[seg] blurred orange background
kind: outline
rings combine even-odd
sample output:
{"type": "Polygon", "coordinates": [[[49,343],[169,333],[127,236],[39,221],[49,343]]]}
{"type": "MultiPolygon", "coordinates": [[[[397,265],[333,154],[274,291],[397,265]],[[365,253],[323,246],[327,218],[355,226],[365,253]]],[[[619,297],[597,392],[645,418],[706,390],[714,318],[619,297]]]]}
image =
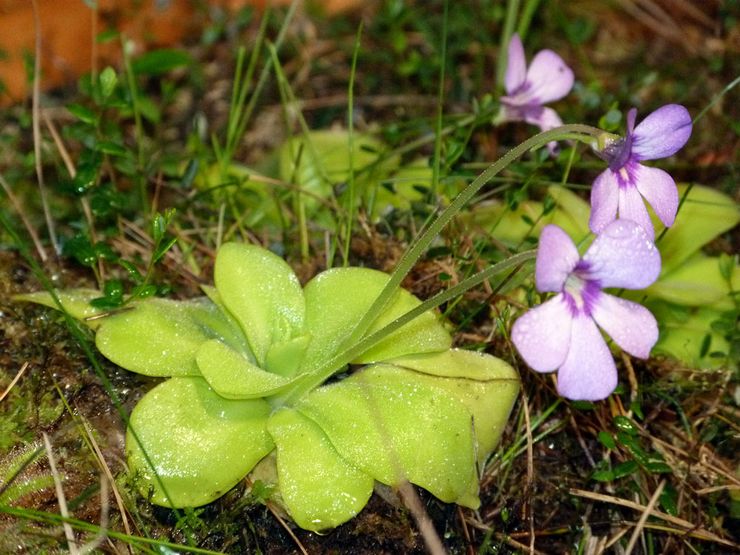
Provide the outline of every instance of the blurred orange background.
{"type": "MultiPolygon", "coordinates": [[[[84,0],[0,0],[0,80],[4,86],[0,99],[3,104],[24,99],[31,90],[27,61],[33,61],[36,40],[34,4],[37,8],[41,35],[41,85],[46,90],[74,80],[91,69],[94,61],[99,65],[114,63],[120,60],[120,42],[116,40],[98,44],[94,38],[102,32],[115,29],[134,42],[138,52],[155,47],[177,45],[188,33],[197,32],[196,2],[191,0],[97,0],[95,11],[84,0]]],[[[261,10],[267,5],[287,5],[291,0],[207,0],[210,4],[234,11],[249,5],[261,10]]],[[[362,0],[322,0],[316,3],[328,14],[334,14],[362,5],[362,0]]]]}

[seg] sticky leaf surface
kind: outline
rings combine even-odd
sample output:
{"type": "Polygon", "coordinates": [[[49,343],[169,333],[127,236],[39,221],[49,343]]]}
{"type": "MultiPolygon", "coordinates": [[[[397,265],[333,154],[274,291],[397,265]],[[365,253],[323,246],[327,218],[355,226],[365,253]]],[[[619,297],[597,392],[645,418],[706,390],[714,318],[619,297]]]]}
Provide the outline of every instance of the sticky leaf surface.
{"type": "Polygon", "coordinates": [[[269,418],[268,429],[277,447],[277,465],[280,491],[284,502],[292,518],[303,528],[310,530],[320,530],[336,526],[355,516],[366,504],[373,490],[374,479],[345,460],[337,452],[321,429],[312,421],[293,409],[283,408],[269,418]]]}
{"type": "Polygon", "coordinates": [[[265,428],[270,408],[264,400],[231,401],[217,395],[202,378],[182,377],[168,380],[157,386],[144,396],[132,412],[127,439],[128,463],[145,497],[152,490],[152,502],[163,506],[188,507],[204,505],[224,494],[246,475],[257,462],[273,449],[273,443],[265,428]],[[149,465],[138,443],[131,432],[132,427],[153,463],[154,471],[149,465]]]}

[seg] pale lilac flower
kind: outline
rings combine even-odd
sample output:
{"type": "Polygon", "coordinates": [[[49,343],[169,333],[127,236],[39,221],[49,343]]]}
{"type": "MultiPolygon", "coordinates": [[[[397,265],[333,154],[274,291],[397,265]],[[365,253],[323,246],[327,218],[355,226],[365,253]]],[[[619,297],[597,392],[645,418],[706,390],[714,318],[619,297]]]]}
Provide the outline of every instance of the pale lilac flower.
{"type": "Polygon", "coordinates": [[[568,94],[573,86],[574,78],[573,72],[557,54],[550,50],[542,50],[536,54],[527,69],[523,45],[518,34],[514,34],[509,42],[507,65],[504,81],[506,96],[501,97],[502,109],[502,116],[505,121],[524,121],[537,126],[545,131],[562,125],[562,121],[553,109],[544,107],[545,103],[559,100],[568,94]]]}
{"type": "Polygon", "coordinates": [[[557,292],[554,297],[520,317],[512,327],[512,340],[526,363],[538,372],[558,371],[557,389],[562,396],[575,400],[600,400],[606,398],[617,386],[617,370],[609,348],[599,330],[604,330],[624,351],[638,358],[647,358],[658,337],[657,322],[651,313],[639,304],[604,293],[601,288],[610,287],[637,289],[649,286],[659,275],[661,264],[660,254],[643,228],[631,221],[619,219],[606,226],[581,258],[572,241],[562,229],[554,225],[547,225],[541,233],[536,262],[535,279],[537,289],[542,292],[557,292]]]}
{"type": "Polygon", "coordinates": [[[649,203],[662,223],[667,227],[673,224],[677,212],[679,200],[676,184],[669,174],[663,170],[642,165],[640,161],[667,157],[675,153],[687,142],[692,130],[692,119],[684,106],[670,103],[654,111],[635,128],[636,109],[631,109],[627,116],[627,132],[624,138],[606,147],[600,154],[609,164],[609,168],[600,174],[595,181],[591,193],[592,209],[589,224],[591,230],[597,233],[618,217],[635,221],[645,229],[652,240],[655,231],[642,198],[649,203]]]}

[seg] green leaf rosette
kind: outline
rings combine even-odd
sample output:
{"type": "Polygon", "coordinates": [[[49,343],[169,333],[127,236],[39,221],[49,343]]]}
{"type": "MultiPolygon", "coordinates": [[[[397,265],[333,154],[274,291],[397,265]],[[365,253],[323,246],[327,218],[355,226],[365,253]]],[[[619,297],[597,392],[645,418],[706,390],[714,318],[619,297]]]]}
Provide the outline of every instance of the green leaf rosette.
{"type": "MultiPolygon", "coordinates": [[[[183,301],[152,298],[132,302],[119,311],[105,314],[89,309],[89,300],[100,294],[89,289],[59,292],[62,307],[78,319],[94,317],[97,347],[103,355],[124,368],[147,376],[170,377],[146,393],[132,412],[127,437],[128,463],[141,492],[156,504],[172,507],[196,507],[217,499],[246,476],[262,460],[276,462],[277,499],[300,526],[314,531],[333,527],[355,516],[365,505],[376,481],[395,487],[407,481],[424,488],[443,501],[478,507],[478,473],[500,438],[520,385],[512,367],[493,356],[451,348],[451,337],[436,313],[428,312],[386,334],[376,342],[358,350],[351,333],[389,281],[385,273],[362,268],[336,268],[320,273],[302,289],[292,269],[277,255],[257,246],[229,243],[219,249],[215,266],[215,288],[204,288],[207,297],[183,301]]],[[[407,291],[397,290],[364,337],[378,332],[421,303],[407,291]]],[[[58,307],[51,294],[27,294],[23,299],[58,307]]]]}

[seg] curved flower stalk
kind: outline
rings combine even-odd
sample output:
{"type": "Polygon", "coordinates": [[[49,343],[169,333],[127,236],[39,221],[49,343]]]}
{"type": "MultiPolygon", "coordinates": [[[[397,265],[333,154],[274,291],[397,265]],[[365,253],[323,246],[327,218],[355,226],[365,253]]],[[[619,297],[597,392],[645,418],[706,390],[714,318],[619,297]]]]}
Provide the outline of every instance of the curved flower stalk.
{"type": "Polygon", "coordinates": [[[589,225],[593,233],[598,233],[618,217],[634,221],[645,229],[651,240],[654,236],[654,229],[643,200],[649,203],[662,223],[668,228],[673,224],[678,208],[679,200],[676,185],[671,176],[663,170],[642,165],[641,161],[663,158],[673,155],[688,141],[692,130],[691,116],[684,106],[670,103],[655,110],[635,127],[637,111],[634,107],[627,114],[627,131],[625,137],[608,145],[598,153],[608,162],[609,167],[597,177],[592,188],[591,199],[592,210],[589,225]]]}
{"type": "MultiPolygon", "coordinates": [[[[515,33],[512,37],[508,47],[507,62],[504,84],[507,95],[501,97],[502,110],[501,117],[503,121],[523,121],[539,127],[543,132],[562,125],[562,120],[552,108],[545,107],[544,104],[561,99],[569,93],[574,83],[574,74],[558,54],[550,50],[542,50],[535,55],[527,69],[523,45],[519,36],[515,33]]],[[[556,143],[551,143],[547,146],[552,151],[556,143]]]]}
{"type": "Polygon", "coordinates": [[[520,317],[512,328],[512,340],[527,364],[539,372],[558,371],[557,389],[560,394],[570,399],[595,401],[606,398],[617,386],[617,370],[609,349],[598,328],[604,329],[624,351],[638,358],[647,358],[658,337],[658,328],[654,316],[641,305],[602,292],[605,287],[639,289],[649,286],[659,276],[661,263],[659,252],[642,227],[629,220],[616,220],[605,227],[581,258],[569,236],[559,226],[547,225],[542,232],[536,260],[535,279],[538,291],[557,293],[554,297],[520,317]]]}
{"type": "MultiPolygon", "coordinates": [[[[451,348],[451,337],[434,313],[427,312],[379,340],[348,362],[364,367],[333,383],[311,387],[318,377],[347,370],[346,363],[332,363],[344,351],[346,338],[389,280],[388,274],[363,268],[337,268],[320,273],[302,289],[292,270],[282,259],[260,247],[231,243],[221,246],[215,264],[215,287],[204,288],[208,297],[183,302],[153,298],[133,303],[134,308],[93,320],[98,350],[118,365],[138,373],[170,378],[149,391],[132,411],[127,439],[128,463],[143,493],[157,504],[174,507],[199,506],[218,498],[245,477],[260,461],[276,465],[279,498],[298,525],[311,530],[329,529],[351,518],[365,506],[376,480],[394,486],[406,480],[425,488],[443,501],[478,507],[478,469],[496,445],[518,391],[518,376],[508,364],[492,356],[451,348]]],[[[366,334],[371,335],[421,303],[412,294],[400,289],[366,334]]],[[[101,293],[90,290],[71,290],[58,295],[65,309],[80,320],[92,315],[88,301],[101,293]]],[[[55,306],[49,294],[37,292],[20,298],[55,306]]]]}

